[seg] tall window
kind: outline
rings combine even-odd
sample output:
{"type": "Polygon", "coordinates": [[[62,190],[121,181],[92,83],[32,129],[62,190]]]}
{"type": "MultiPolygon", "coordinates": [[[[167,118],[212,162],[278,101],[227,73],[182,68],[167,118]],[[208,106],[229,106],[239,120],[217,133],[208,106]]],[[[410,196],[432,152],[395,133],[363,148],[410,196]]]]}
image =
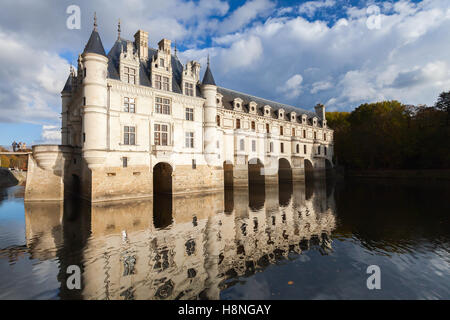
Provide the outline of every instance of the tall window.
{"type": "Polygon", "coordinates": [[[135,84],[136,82],[136,71],[134,68],[124,67],[124,75],[125,77],[124,81],[131,84],[135,84]]]}
{"type": "Polygon", "coordinates": [[[295,128],[292,128],[292,136],[295,136],[296,135],[295,130],[295,128]]]}
{"type": "Polygon", "coordinates": [[[217,114],[216,119],[217,126],[220,126],[220,116],[218,115],[217,114]]]}
{"type": "Polygon", "coordinates": [[[306,130],[303,130],[303,138],[306,138],[306,130]]]}
{"type": "Polygon", "coordinates": [[[194,148],[194,132],[186,132],[185,135],[185,147],[188,148],[194,148]]]}
{"type": "Polygon", "coordinates": [[[243,151],[244,151],[245,147],[245,144],[244,139],[241,139],[240,142],[240,150],[243,151]]]}
{"type": "Polygon", "coordinates": [[[194,121],[194,109],[192,108],[186,108],[186,120],[189,121],[194,121]]]}
{"type": "Polygon", "coordinates": [[[317,137],[317,132],[314,132],[314,138],[316,141],[317,137]]]}
{"type": "Polygon", "coordinates": [[[284,143],[280,143],[280,152],[283,153],[284,153],[284,143]]]}
{"type": "Polygon", "coordinates": [[[170,113],[171,106],[170,105],[171,102],[170,99],[158,97],[156,97],[155,110],[156,113],[165,114],[169,115],[170,113]]]}
{"type": "Polygon", "coordinates": [[[162,58],[160,58],[160,67],[164,67],[164,59],[162,58]]]}
{"type": "Polygon", "coordinates": [[[296,153],[300,153],[299,148],[299,144],[297,144],[296,147],[296,153]]]}
{"type": "Polygon", "coordinates": [[[194,91],[193,84],[191,83],[186,82],[185,85],[185,94],[189,96],[194,96],[194,91]]]}
{"type": "Polygon", "coordinates": [[[256,141],[254,140],[252,140],[252,151],[255,152],[256,152],[256,141]]]}
{"type": "Polygon", "coordinates": [[[126,112],[135,113],[135,100],[136,99],[132,98],[125,97],[124,100],[124,111],[126,112]]]}
{"type": "Polygon", "coordinates": [[[162,77],[159,75],[155,75],[155,88],[158,89],[162,89],[162,77]]]}
{"type": "Polygon", "coordinates": [[[307,145],[304,145],[304,154],[308,153],[307,152],[307,145]]]}
{"type": "Polygon", "coordinates": [[[155,145],[166,146],[168,145],[168,125],[162,124],[155,124],[154,127],[154,143],[155,145]]]}
{"type": "Polygon", "coordinates": [[[326,133],[324,133],[323,136],[323,140],[326,141],[327,140],[326,135],[326,133]]]}
{"type": "Polygon", "coordinates": [[[124,144],[127,145],[135,145],[136,143],[136,128],[132,126],[125,126],[124,129],[124,144]]]}
{"type": "Polygon", "coordinates": [[[280,126],[280,135],[283,135],[284,131],[283,133],[283,126],[280,126]]]}
{"type": "Polygon", "coordinates": [[[324,146],[324,154],[326,157],[327,153],[327,148],[328,147],[324,146]]]}
{"type": "Polygon", "coordinates": [[[318,155],[322,154],[321,153],[321,148],[322,147],[318,146],[318,155]]]}
{"type": "Polygon", "coordinates": [[[123,168],[127,168],[128,164],[128,158],[127,157],[123,157],[122,160],[123,164],[123,168]]]}
{"type": "Polygon", "coordinates": [[[241,127],[240,123],[240,119],[236,119],[236,129],[240,129],[241,127]]]}
{"type": "Polygon", "coordinates": [[[270,126],[267,122],[266,125],[266,133],[270,133],[270,126]]]}
{"type": "Polygon", "coordinates": [[[255,131],[256,129],[256,125],[254,121],[251,122],[251,127],[252,131],[255,131]]]}
{"type": "Polygon", "coordinates": [[[167,91],[171,91],[169,89],[169,78],[167,77],[163,77],[163,90],[167,91]]]}

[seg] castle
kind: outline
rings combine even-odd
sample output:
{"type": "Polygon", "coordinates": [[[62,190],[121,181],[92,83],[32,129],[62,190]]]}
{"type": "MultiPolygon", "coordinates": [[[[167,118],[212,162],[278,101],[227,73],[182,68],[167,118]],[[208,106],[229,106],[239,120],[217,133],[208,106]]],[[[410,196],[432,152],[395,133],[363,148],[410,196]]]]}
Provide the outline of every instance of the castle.
{"type": "Polygon", "coordinates": [[[333,131],[327,125],[324,106],[319,104],[313,112],[253,96],[218,86],[215,82],[209,60],[203,78],[200,80],[200,64],[192,60],[183,65],[173,51],[170,40],[161,39],[156,50],[148,47],[149,34],[141,29],[137,31],[132,42],[121,38],[119,24],[117,41],[106,55],[95,21],[93,31],[78,61],[77,71],[72,69],[62,92],[62,145],[35,145],[30,156],[25,196],[25,201],[64,200],[64,194],[70,191],[92,202],[151,197],[155,193],[186,194],[219,191],[229,186],[248,187],[249,181],[269,185],[283,180],[300,181],[310,172],[317,177],[323,176],[325,169],[332,166],[333,144],[333,131]]]}

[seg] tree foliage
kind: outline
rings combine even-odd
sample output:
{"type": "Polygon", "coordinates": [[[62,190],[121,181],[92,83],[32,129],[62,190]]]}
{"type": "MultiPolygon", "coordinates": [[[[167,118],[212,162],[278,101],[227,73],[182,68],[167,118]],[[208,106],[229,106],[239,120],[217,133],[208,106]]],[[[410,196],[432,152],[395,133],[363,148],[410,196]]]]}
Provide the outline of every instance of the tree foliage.
{"type": "Polygon", "coordinates": [[[450,168],[450,132],[448,124],[448,106],[442,107],[450,101],[450,94],[442,94],[434,107],[414,106],[407,106],[397,101],[386,101],[361,105],[351,113],[339,112],[326,113],[329,126],[335,130],[335,155],[337,163],[346,167],[356,169],[427,169],[450,168]]]}

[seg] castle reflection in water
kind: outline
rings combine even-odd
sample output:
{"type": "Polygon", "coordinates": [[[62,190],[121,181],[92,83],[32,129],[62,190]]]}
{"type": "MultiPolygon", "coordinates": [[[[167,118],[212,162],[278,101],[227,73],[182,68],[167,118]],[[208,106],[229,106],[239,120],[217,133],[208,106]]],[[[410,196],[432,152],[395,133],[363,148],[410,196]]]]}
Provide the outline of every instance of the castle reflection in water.
{"type": "Polygon", "coordinates": [[[68,200],[63,203],[25,203],[27,248],[33,258],[41,260],[54,259],[59,260],[60,299],[219,299],[222,290],[270,265],[294,257],[313,246],[326,254],[332,247],[330,234],[336,226],[333,189],[317,182],[311,186],[298,183],[275,186],[250,186],[250,190],[244,189],[227,190],[223,193],[196,196],[168,198],[158,197],[153,200],[145,200],[91,205],[77,200],[68,200]],[[68,265],[79,265],[82,270],[82,290],[68,290],[66,286],[68,265]]]}

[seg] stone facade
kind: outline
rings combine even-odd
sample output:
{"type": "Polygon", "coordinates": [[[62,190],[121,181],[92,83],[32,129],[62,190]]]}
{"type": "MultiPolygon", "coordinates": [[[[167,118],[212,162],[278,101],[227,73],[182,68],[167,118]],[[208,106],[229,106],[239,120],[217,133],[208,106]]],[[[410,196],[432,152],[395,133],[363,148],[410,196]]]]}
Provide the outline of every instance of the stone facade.
{"type": "Polygon", "coordinates": [[[148,48],[148,33],[139,29],[132,42],[119,37],[107,56],[95,27],[83,52],[79,57],[77,71],[72,69],[62,92],[62,146],[35,146],[30,157],[30,167],[26,190],[26,201],[41,200],[62,200],[65,193],[71,191],[92,202],[151,197],[158,187],[165,188],[163,178],[171,180],[171,192],[177,194],[223,190],[225,175],[231,176],[234,187],[247,187],[249,178],[249,166],[256,165],[267,184],[277,184],[279,179],[279,165],[282,161],[292,173],[292,179],[296,181],[305,179],[305,162],[318,174],[324,171],[326,165],[330,166],[333,152],[333,131],[327,127],[324,106],[319,104],[312,112],[237,92],[216,85],[208,62],[203,81],[200,83],[200,64],[194,60],[182,65],[172,48],[170,40],[164,39],[159,42],[157,49],[148,48]],[[169,164],[171,173],[164,177],[155,177],[155,167],[161,163],[169,164]],[[223,171],[227,164],[230,172],[223,171]]]}

